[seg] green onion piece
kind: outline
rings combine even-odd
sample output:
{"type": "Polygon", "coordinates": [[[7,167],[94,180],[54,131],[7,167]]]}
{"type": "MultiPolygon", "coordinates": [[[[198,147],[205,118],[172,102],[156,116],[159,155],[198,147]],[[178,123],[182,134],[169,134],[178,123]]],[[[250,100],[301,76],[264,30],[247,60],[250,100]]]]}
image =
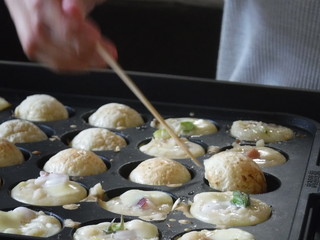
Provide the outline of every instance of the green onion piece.
{"type": "Polygon", "coordinates": [[[188,132],[192,131],[195,127],[195,126],[192,122],[188,121],[183,121],[185,122],[180,122],[181,129],[186,132],[188,132]]]}
{"type": "Polygon", "coordinates": [[[164,129],[160,129],[156,130],[153,134],[153,137],[156,139],[169,139],[171,137],[168,132],[164,129]]]}
{"type": "Polygon", "coordinates": [[[120,223],[114,223],[115,219],[113,219],[107,230],[104,231],[108,234],[115,233],[115,232],[125,230],[124,221],[124,219],[122,215],[121,214],[120,223]]]}
{"type": "Polygon", "coordinates": [[[233,197],[231,201],[230,202],[234,205],[238,207],[246,207],[250,206],[250,198],[248,194],[238,191],[234,191],[233,193],[233,197]]]}

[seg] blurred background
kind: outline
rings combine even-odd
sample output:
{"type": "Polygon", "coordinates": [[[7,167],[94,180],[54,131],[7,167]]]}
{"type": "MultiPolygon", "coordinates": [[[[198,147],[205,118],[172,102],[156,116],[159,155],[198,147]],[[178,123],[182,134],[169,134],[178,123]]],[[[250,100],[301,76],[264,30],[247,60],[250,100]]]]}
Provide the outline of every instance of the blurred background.
{"type": "MultiPolygon", "coordinates": [[[[220,29],[222,16],[223,0],[108,0],[107,2],[99,6],[92,12],[91,16],[100,27],[104,35],[112,39],[117,46],[119,51],[119,62],[125,70],[132,71],[146,72],[211,78],[215,78],[216,65],[220,36],[220,29]]],[[[0,21],[2,24],[0,42],[0,60],[19,61],[28,62],[22,50],[13,25],[3,1],[0,1],[0,21]]]]}

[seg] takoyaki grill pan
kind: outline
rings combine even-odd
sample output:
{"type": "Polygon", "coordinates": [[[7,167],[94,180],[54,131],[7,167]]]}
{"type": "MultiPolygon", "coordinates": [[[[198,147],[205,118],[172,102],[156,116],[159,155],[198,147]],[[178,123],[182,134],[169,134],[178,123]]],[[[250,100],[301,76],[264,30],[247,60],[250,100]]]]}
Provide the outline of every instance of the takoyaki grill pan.
{"type": "MultiPolygon", "coordinates": [[[[264,168],[269,192],[250,196],[261,200],[272,206],[272,214],[269,220],[258,225],[239,228],[251,233],[259,240],[285,240],[320,239],[320,228],[318,223],[320,219],[320,202],[319,187],[320,171],[318,158],[320,146],[319,129],[320,113],[311,107],[320,101],[320,94],[316,92],[309,92],[286,89],[233,84],[206,79],[139,73],[129,73],[158,110],[165,117],[180,117],[191,116],[209,119],[215,122],[219,130],[216,134],[190,138],[191,140],[200,143],[206,148],[210,146],[229,147],[236,140],[228,133],[233,120],[256,120],[284,125],[293,129],[297,135],[294,139],[286,142],[266,144],[284,153],[287,157],[287,162],[282,165],[264,168]]],[[[120,216],[104,210],[95,202],[81,202],[79,209],[67,210],[62,207],[35,207],[17,202],[10,197],[10,189],[18,182],[38,177],[42,165],[49,157],[61,150],[67,148],[66,139],[71,138],[76,132],[91,127],[87,122],[88,116],[101,105],[111,102],[127,104],[142,114],[146,123],[141,127],[117,131],[127,139],[129,145],[118,152],[109,151],[95,152],[107,162],[109,170],[103,174],[76,179],[89,189],[99,182],[106,191],[106,197],[116,196],[129,189],[141,189],[160,190],[170,193],[175,199],[180,198],[184,201],[192,200],[195,194],[206,191],[213,191],[205,181],[203,169],[193,164],[190,159],[177,160],[186,166],[191,172],[193,177],[191,181],[179,187],[151,186],[132,183],[126,179],[130,171],[140,162],[151,157],[139,151],[138,145],[150,139],[155,129],[149,126],[153,117],[133,95],[112,71],[98,71],[80,75],[57,75],[37,65],[2,62],[0,66],[0,95],[13,104],[9,109],[0,112],[0,123],[13,118],[13,110],[26,96],[38,93],[46,93],[55,97],[67,107],[70,115],[69,119],[60,121],[36,123],[53,139],[34,143],[16,144],[24,152],[26,160],[22,165],[0,168],[2,183],[0,190],[0,210],[9,210],[19,206],[25,206],[38,210],[42,210],[55,215],[63,221],[69,219],[82,224],[110,220],[120,216]]],[[[170,213],[166,221],[153,222],[159,229],[162,239],[170,240],[189,229],[214,229],[214,226],[185,216],[181,211],[175,211],[170,213]]],[[[74,229],[65,226],[60,233],[45,239],[52,240],[71,240],[74,229]]],[[[0,234],[0,239],[39,239],[23,236],[0,234]]],[[[198,158],[201,162],[211,155],[207,154],[198,158]]],[[[126,217],[127,220],[135,217],[126,217]]]]}

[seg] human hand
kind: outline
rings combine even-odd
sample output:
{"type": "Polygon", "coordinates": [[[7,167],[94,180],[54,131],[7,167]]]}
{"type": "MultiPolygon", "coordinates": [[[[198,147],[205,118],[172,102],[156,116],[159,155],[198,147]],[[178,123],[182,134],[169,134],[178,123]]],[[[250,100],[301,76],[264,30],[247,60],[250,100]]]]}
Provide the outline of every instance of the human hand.
{"type": "Polygon", "coordinates": [[[96,43],[98,42],[115,58],[117,58],[117,52],[116,48],[112,42],[102,36],[99,30],[90,19],[87,18],[87,14],[98,0],[5,0],[16,28],[23,50],[30,60],[38,61],[43,63],[53,70],[59,72],[82,71],[87,70],[92,68],[105,67],[106,64],[96,51],[96,43]]]}

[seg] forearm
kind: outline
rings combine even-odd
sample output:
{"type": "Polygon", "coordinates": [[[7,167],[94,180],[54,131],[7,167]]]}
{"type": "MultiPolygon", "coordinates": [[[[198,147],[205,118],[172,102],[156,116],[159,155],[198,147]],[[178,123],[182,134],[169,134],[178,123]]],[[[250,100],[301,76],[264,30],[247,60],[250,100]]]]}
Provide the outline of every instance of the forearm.
{"type": "Polygon", "coordinates": [[[99,42],[105,46],[116,59],[117,55],[116,48],[111,42],[101,36],[99,29],[86,16],[88,12],[93,6],[102,0],[93,1],[87,0],[5,0],[5,1],[15,25],[20,41],[24,51],[31,60],[35,60],[44,63],[52,69],[60,71],[73,71],[84,70],[95,67],[100,67],[105,66],[104,62],[96,52],[96,43],[99,42]]]}

